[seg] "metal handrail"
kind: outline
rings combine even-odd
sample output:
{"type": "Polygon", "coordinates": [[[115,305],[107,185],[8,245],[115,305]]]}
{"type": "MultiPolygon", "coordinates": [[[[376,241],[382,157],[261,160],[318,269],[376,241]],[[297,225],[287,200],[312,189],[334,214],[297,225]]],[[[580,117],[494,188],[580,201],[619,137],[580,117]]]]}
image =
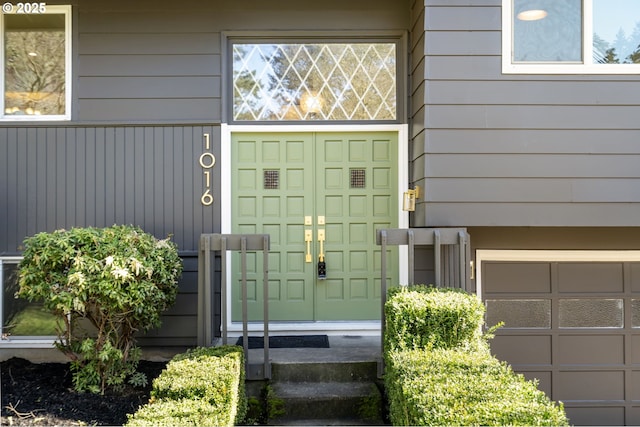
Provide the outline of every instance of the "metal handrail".
{"type": "MultiPolygon", "coordinates": [[[[384,353],[384,334],[386,326],[385,315],[385,308],[388,289],[387,282],[387,245],[408,245],[408,274],[409,284],[414,284],[415,266],[415,246],[434,246],[434,252],[435,286],[442,286],[441,250],[443,245],[459,245],[459,255],[459,268],[460,288],[467,289],[470,285],[470,263],[471,259],[470,248],[470,238],[466,228],[411,228],[407,229],[381,229],[376,232],[376,244],[381,246],[381,348],[384,353]]],[[[379,375],[383,375],[384,365],[384,360],[379,365],[379,375]]]]}
{"type": "Polygon", "coordinates": [[[270,236],[266,234],[202,234],[200,240],[198,259],[198,335],[197,342],[199,346],[212,346],[214,339],[213,323],[212,266],[212,251],[219,251],[221,255],[221,335],[223,344],[228,344],[228,332],[227,328],[228,316],[226,304],[228,287],[226,269],[228,251],[240,251],[243,337],[243,345],[247,368],[247,378],[256,379],[262,378],[267,379],[271,377],[271,369],[269,361],[269,333],[268,280],[268,258],[270,246],[270,236]],[[248,343],[247,271],[247,251],[263,251],[263,314],[264,354],[263,367],[256,370],[249,360],[248,343]]]}

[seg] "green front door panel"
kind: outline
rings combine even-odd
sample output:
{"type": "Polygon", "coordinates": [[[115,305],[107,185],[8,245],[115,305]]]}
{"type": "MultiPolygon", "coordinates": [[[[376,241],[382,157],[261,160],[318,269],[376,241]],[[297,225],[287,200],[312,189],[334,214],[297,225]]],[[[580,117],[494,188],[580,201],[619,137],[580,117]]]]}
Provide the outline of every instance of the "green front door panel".
{"type": "MultiPolygon", "coordinates": [[[[375,244],[375,230],[383,228],[396,228],[398,223],[397,134],[393,132],[353,133],[239,133],[232,135],[232,232],[237,233],[268,233],[271,237],[271,252],[269,260],[269,293],[270,319],[274,321],[379,320],[380,316],[380,247],[375,244]],[[320,250],[318,230],[324,230],[326,239],[323,245],[327,272],[326,280],[317,279],[317,267],[320,250]],[[312,234],[312,240],[308,247],[305,242],[305,229],[312,234]],[[311,262],[306,261],[307,247],[311,254],[311,262]],[[325,217],[325,225],[319,224],[319,217],[325,217]],[[310,217],[310,224],[305,225],[305,217],[310,217]]],[[[250,320],[262,320],[262,255],[249,254],[248,287],[250,320]]],[[[239,256],[234,254],[233,262],[232,317],[234,321],[241,320],[239,256]]],[[[397,252],[390,252],[389,281],[397,281],[397,252]]]]}

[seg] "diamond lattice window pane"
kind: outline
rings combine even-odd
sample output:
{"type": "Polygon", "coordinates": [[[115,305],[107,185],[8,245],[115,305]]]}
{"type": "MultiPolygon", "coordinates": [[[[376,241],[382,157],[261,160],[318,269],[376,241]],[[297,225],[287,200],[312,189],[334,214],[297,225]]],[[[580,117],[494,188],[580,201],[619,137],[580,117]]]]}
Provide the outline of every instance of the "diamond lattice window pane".
{"type": "Polygon", "coordinates": [[[233,44],[233,116],[235,121],[326,120],[396,120],[396,46],[392,43],[333,43],[329,44],[233,44]]]}

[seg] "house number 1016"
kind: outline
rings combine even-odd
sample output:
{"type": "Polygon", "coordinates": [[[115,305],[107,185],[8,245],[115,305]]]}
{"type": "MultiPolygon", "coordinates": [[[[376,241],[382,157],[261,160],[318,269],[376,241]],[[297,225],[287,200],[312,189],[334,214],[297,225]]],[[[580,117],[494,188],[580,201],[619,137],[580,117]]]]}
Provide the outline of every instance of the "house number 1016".
{"type": "Polygon", "coordinates": [[[206,151],[202,153],[199,159],[199,163],[203,170],[205,181],[205,191],[201,197],[201,201],[202,205],[206,206],[210,206],[214,200],[213,195],[211,195],[211,170],[216,163],[216,159],[214,155],[207,150],[210,150],[210,135],[207,133],[204,134],[205,148],[206,151]]]}

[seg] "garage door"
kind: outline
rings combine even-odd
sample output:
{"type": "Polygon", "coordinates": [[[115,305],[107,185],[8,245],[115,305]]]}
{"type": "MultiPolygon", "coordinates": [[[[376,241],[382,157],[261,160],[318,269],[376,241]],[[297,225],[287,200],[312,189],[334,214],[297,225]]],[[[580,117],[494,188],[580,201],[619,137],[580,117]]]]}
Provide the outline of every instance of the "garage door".
{"type": "Polygon", "coordinates": [[[640,425],[640,258],[636,259],[637,253],[532,251],[520,253],[512,251],[478,251],[478,288],[487,306],[487,325],[493,325],[502,320],[505,324],[490,345],[497,357],[510,363],[516,371],[523,373],[527,378],[539,379],[539,386],[554,400],[563,401],[572,425],[640,425]]]}

